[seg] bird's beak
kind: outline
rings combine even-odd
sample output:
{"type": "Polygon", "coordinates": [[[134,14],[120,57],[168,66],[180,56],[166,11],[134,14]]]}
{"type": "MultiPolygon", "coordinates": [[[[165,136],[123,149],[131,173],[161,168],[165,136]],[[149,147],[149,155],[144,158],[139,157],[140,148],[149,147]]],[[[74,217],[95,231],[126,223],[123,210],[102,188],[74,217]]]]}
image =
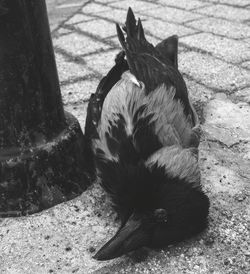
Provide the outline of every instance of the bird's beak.
{"type": "Polygon", "coordinates": [[[120,228],[114,237],[110,240],[95,254],[93,258],[97,260],[108,260],[116,258],[129,252],[135,250],[139,248],[147,245],[149,241],[149,233],[143,227],[141,218],[135,214],[132,214],[128,220],[125,225],[120,228]]]}

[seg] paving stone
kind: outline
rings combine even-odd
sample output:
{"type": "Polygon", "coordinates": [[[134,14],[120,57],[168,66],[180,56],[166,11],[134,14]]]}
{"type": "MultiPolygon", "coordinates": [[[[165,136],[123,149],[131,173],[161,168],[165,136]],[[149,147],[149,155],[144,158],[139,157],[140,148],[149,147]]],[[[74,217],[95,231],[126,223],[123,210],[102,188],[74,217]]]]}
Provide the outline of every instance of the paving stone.
{"type": "Polygon", "coordinates": [[[250,35],[250,26],[248,26],[244,24],[233,22],[228,21],[228,20],[212,18],[210,17],[190,22],[188,22],[184,25],[192,27],[205,32],[213,32],[211,33],[222,35],[231,38],[239,39],[240,38],[249,37],[250,35]]]}
{"type": "Polygon", "coordinates": [[[218,140],[223,143],[229,147],[236,143],[250,141],[250,107],[247,103],[243,103],[233,104],[230,100],[214,99],[208,105],[205,110],[205,115],[206,125],[205,129],[209,137],[215,140],[218,140]]]}
{"type": "Polygon", "coordinates": [[[78,1],[79,2],[73,3],[75,2],[68,3],[64,3],[57,6],[58,9],[66,9],[78,7],[82,6],[82,3],[78,1]]]}
{"type": "MultiPolygon", "coordinates": [[[[0,272],[4,274],[63,273],[170,273],[174,274],[185,273],[193,274],[212,273],[249,273],[249,252],[243,251],[249,241],[248,224],[250,214],[249,197],[239,201],[234,198],[248,192],[250,179],[249,164],[250,157],[249,88],[240,89],[250,84],[249,70],[242,69],[201,53],[184,51],[179,56],[180,69],[190,75],[186,80],[191,99],[197,102],[203,102],[207,105],[204,111],[205,121],[203,125],[204,135],[199,148],[200,153],[199,164],[201,168],[202,184],[211,201],[210,210],[209,227],[204,233],[187,241],[161,250],[147,250],[147,257],[139,262],[134,255],[124,256],[117,259],[103,262],[95,261],[92,256],[116,231],[120,223],[114,221],[115,215],[109,200],[99,185],[95,184],[77,198],[29,217],[0,219],[0,272]],[[211,88],[207,88],[202,84],[227,91],[234,89],[233,94],[213,94],[211,88]],[[212,235],[212,244],[206,243],[212,235]],[[229,264],[222,264],[227,257],[229,264]]],[[[66,80],[70,79],[77,82],[62,85],[64,104],[64,109],[75,115],[84,129],[88,97],[96,87],[99,81],[95,78],[77,81],[82,77],[81,65],[76,62],[83,61],[83,57],[78,59],[73,56],[97,52],[91,56],[87,56],[83,66],[90,73],[96,68],[104,74],[113,61],[113,52],[97,53],[104,44],[79,34],[75,30],[74,35],[62,29],[60,33],[62,37],[54,39],[56,46],[65,50],[67,59],[64,55],[57,57],[60,73],[66,80]]],[[[90,17],[101,16],[105,13],[108,18],[124,23],[126,11],[107,7],[112,1],[126,6],[126,2],[109,0],[95,0],[83,8],[90,17]],[[99,1],[105,4],[100,7],[99,1]]],[[[175,2],[181,9],[172,9],[160,8],[156,19],[176,21],[181,24],[196,13],[183,13],[182,8],[186,9],[195,2],[179,0],[175,2]]],[[[227,10],[221,12],[230,19],[240,18],[243,9],[237,9],[234,15],[226,14],[227,10]]],[[[239,5],[247,0],[217,0],[239,5]]],[[[77,0],[52,0],[70,5],[77,0]]],[[[138,6],[137,11],[147,14],[149,10],[143,10],[143,6],[138,6]]],[[[136,0],[129,2],[136,5],[139,2],[148,3],[136,0]]],[[[232,28],[232,35],[236,35],[237,28],[232,28]]],[[[244,36],[244,41],[250,43],[249,37],[244,36]]],[[[91,30],[91,34],[99,33],[96,29],[91,30]]],[[[156,25],[154,35],[158,35],[156,25]]],[[[208,4],[208,0],[199,3],[208,4]]],[[[81,22],[75,17],[76,23],[81,22]]],[[[144,253],[141,249],[138,254],[144,253]]]]}
{"type": "Polygon", "coordinates": [[[75,15],[68,20],[66,22],[67,26],[69,24],[74,24],[78,23],[83,22],[94,20],[94,18],[90,16],[80,13],[76,13],[75,15]]]}
{"type": "MultiPolygon", "coordinates": [[[[113,9],[111,14],[109,11],[103,12],[97,16],[101,17],[99,18],[105,18],[112,22],[116,22],[120,24],[124,24],[126,19],[127,11],[128,10],[117,9],[113,9]]],[[[139,14],[138,15],[138,16],[141,20],[143,22],[150,19],[149,18],[149,17],[145,15],[139,14]]]]}
{"type": "Polygon", "coordinates": [[[80,6],[85,5],[83,4],[87,2],[87,0],[73,0],[69,1],[65,0],[46,0],[46,2],[48,13],[51,31],[55,31],[59,26],[61,24],[71,16],[78,10],[80,6]]]}
{"type": "Polygon", "coordinates": [[[196,10],[196,12],[203,14],[210,15],[210,16],[223,18],[234,21],[241,21],[248,20],[250,16],[249,14],[249,10],[223,5],[217,4],[219,5],[214,5],[207,7],[201,8],[196,10]]]}
{"type": "Polygon", "coordinates": [[[237,100],[237,102],[241,101],[250,104],[250,87],[247,87],[247,88],[240,90],[239,90],[235,92],[231,95],[232,98],[237,100]]]}
{"type": "Polygon", "coordinates": [[[250,38],[246,38],[248,39],[244,39],[245,42],[249,44],[250,44],[250,38]]]}
{"type": "Polygon", "coordinates": [[[248,0],[207,0],[212,3],[217,3],[226,4],[238,6],[243,6],[243,7],[250,4],[250,1],[248,0]]]}
{"type": "Polygon", "coordinates": [[[243,87],[249,84],[250,80],[250,75],[249,71],[237,67],[233,65],[228,64],[222,61],[215,59],[211,56],[195,52],[184,52],[179,54],[179,69],[183,72],[189,75],[193,78],[211,88],[228,91],[243,87]]]}
{"type": "Polygon", "coordinates": [[[57,37],[62,35],[66,35],[72,33],[72,30],[61,27],[62,28],[60,28],[55,32],[57,33],[54,33],[53,37],[57,37]]]}
{"type": "Polygon", "coordinates": [[[93,80],[89,80],[77,81],[76,83],[64,85],[61,88],[62,97],[65,104],[78,104],[84,102],[89,99],[91,93],[95,93],[98,82],[96,79],[91,79],[93,80]]]}
{"type": "Polygon", "coordinates": [[[189,96],[192,102],[198,102],[205,103],[213,97],[214,93],[212,90],[207,88],[200,84],[195,82],[195,81],[188,79],[185,77],[184,77],[187,87],[189,94],[189,96]]]}
{"type": "Polygon", "coordinates": [[[144,11],[143,14],[150,16],[157,19],[162,19],[163,21],[167,21],[181,23],[192,20],[202,18],[203,16],[199,14],[187,11],[174,8],[166,7],[160,7],[160,8],[144,11]]]}
{"type": "Polygon", "coordinates": [[[94,55],[84,57],[84,61],[86,62],[87,66],[92,68],[97,71],[104,76],[106,75],[111,68],[115,65],[115,61],[114,61],[117,54],[120,50],[118,49],[116,50],[112,50],[108,52],[103,53],[99,53],[94,55]]]}
{"type": "Polygon", "coordinates": [[[85,14],[94,14],[103,12],[108,10],[111,11],[110,7],[109,7],[105,5],[94,3],[89,3],[89,4],[85,6],[82,8],[82,12],[85,14]]]}
{"type": "MultiPolygon", "coordinates": [[[[250,19],[248,20],[244,20],[244,23],[248,25],[249,27],[250,25],[250,19]]],[[[248,8],[248,10],[249,10],[249,9],[248,8]]]]}
{"type": "Polygon", "coordinates": [[[120,0],[95,0],[96,3],[101,3],[106,5],[106,4],[119,1],[120,0]]]}
{"type": "Polygon", "coordinates": [[[188,0],[190,1],[184,0],[177,0],[179,1],[173,0],[158,0],[157,3],[168,6],[166,5],[177,7],[183,9],[190,10],[196,8],[206,6],[210,4],[208,3],[195,0],[188,0]]]}
{"type": "Polygon", "coordinates": [[[241,66],[250,70],[250,60],[245,62],[244,62],[240,65],[243,65],[241,66]]]}
{"type": "Polygon", "coordinates": [[[38,273],[77,273],[80,268],[80,273],[91,273],[104,265],[109,265],[110,262],[106,263],[98,262],[92,259],[93,254],[88,251],[91,246],[96,249],[114,233],[117,228],[118,224],[114,224],[114,215],[110,214],[111,208],[110,204],[100,188],[97,185],[94,189],[90,188],[80,196],[70,201],[63,203],[41,213],[36,214],[27,218],[23,217],[14,219],[5,219],[1,225],[1,259],[1,273],[23,273],[27,274],[38,273]],[[96,212],[99,212],[102,217],[98,217],[96,212]],[[109,226],[112,222],[113,226],[109,226]]]}
{"type": "Polygon", "coordinates": [[[60,37],[54,40],[54,46],[56,46],[64,50],[73,56],[81,55],[90,53],[100,49],[108,49],[110,46],[104,44],[100,42],[99,43],[96,41],[86,36],[75,33],[71,34],[68,34],[70,35],[60,37]]]}
{"type": "Polygon", "coordinates": [[[93,21],[80,23],[74,26],[85,32],[91,33],[91,34],[104,39],[105,38],[116,34],[116,28],[115,24],[101,19],[98,19],[93,21]]]}
{"type": "Polygon", "coordinates": [[[154,19],[150,19],[148,20],[143,22],[144,29],[155,35],[161,39],[167,38],[167,37],[175,34],[179,36],[181,36],[195,33],[196,31],[192,29],[185,27],[181,25],[173,24],[175,23],[164,22],[160,20],[154,19]]]}
{"type": "MultiPolygon", "coordinates": [[[[230,197],[232,197],[236,195],[241,193],[244,188],[244,183],[242,180],[241,176],[234,171],[229,168],[222,165],[217,165],[213,166],[212,164],[212,168],[207,173],[208,178],[209,176],[209,189],[213,194],[217,194],[222,193],[226,194],[230,197]]],[[[208,158],[211,163],[212,161],[216,162],[216,158],[211,155],[207,155],[208,158]]]]}
{"type": "Polygon", "coordinates": [[[149,9],[153,9],[158,7],[157,3],[151,2],[142,1],[136,0],[137,1],[131,0],[126,0],[122,1],[118,1],[110,4],[108,5],[117,8],[119,8],[127,11],[130,6],[132,8],[134,12],[147,10],[149,9]]]}
{"type": "Polygon", "coordinates": [[[250,59],[250,47],[247,43],[226,38],[217,36],[212,34],[205,33],[201,33],[185,37],[180,39],[180,41],[186,44],[191,47],[199,48],[203,50],[211,53],[215,56],[223,59],[230,62],[237,63],[250,59]]]}
{"type": "Polygon", "coordinates": [[[72,61],[68,61],[62,54],[58,53],[55,54],[56,60],[58,73],[60,82],[70,81],[71,80],[77,78],[86,76],[89,72],[88,68],[86,68],[86,66],[79,64],[76,63],[72,61]]]}

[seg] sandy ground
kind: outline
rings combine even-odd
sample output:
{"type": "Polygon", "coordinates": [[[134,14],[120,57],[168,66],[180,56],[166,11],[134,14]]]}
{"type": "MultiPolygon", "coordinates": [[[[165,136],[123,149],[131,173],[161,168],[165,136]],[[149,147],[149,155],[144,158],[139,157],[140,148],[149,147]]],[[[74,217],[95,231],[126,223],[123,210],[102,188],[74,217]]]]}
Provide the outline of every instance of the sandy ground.
{"type": "Polygon", "coordinates": [[[80,1],[56,1],[48,0],[57,63],[65,109],[75,115],[84,128],[86,108],[90,93],[94,92],[99,80],[112,66],[114,57],[120,48],[115,33],[115,22],[124,22],[127,7],[131,5],[137,16],[141,17],[145,26],[148,39],[153,43],[173,34],[178,34],[180,39],[179,68],[184,75],[192,100],[194,101],[202,122],[203,134],[200,146],[200,166],[202,174],[202,184],[211,202],[209,228],[202,234],[178,245],[159,250],[144,249],[130,255],[108,262],[98,262],[92,259],[94,252],[111,237],[119,225],[111,208],[108,197],[96,183],[78,198],[29,217],[0,219],[0,273],[130,273],[219,273],[250,273],[250,238],[249,234],[250,212],[249,197],[250,167],[250,0],[195,0],[121,1],[112,0],[80,1]]]}

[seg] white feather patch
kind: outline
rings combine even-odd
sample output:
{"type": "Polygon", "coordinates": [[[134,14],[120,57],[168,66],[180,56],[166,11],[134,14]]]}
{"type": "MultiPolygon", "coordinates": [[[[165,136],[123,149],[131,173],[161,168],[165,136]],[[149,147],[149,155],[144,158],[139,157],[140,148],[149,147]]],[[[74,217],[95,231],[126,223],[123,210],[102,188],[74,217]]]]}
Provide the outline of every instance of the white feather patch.
{"type": "Polygon", "coordinates": [[[133,83],[140,88],[142,88],[141,82],[137,80],[137,78],[132,74],[128,71],[124,72],[122,75],[122,79],[129,81],[133,83]]]}
{"type": "Polygon", "coordinates": [[[165,147],[157,151],[145,162],[148,167],[152,167],[155,163],[160,167],[164,167],[166,173],[173,177],[177,177],[191,183],[195,187],[200,187],[200,173],[198,165],[197,156],[197,149],[193,148],[183,149],[182,147],[174,145],[174,146],[165,147]]]}

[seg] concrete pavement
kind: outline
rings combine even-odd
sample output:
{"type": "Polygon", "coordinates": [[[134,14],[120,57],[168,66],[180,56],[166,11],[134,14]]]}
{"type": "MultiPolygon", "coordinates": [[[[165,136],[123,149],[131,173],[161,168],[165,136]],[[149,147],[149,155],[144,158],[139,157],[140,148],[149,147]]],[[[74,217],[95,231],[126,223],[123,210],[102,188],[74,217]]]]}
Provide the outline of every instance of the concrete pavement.
{"type": "Polygon", "coordinates": [[[49,7],[53,27],[53,40],[65,109],[73,113],[84,128],[86,108],[90,93],[95,91],[98,82],[114,63],[114,57],[120,48],[115,31],[115,22],[124,23],[127,7],[132,7],[136,15],[142,18],[149,41],[156,43],[162,39],[173,34],[178,34],[180,38],[179,67],[185,77],[190,94],[199,113],[203,126],[203,135],[200,147],[200,164],[202,175],[202,184],[211,201],[209,227],[207,231],[195,238],[175,246],[168,247],[163,250],[146,250],[108,262],[97,262],[91,258],[95,251],[112,236],[119,224],[115,220],[115,215],[105,194],[97,184],[93,186],[79,197],[73,200],[32,216],[13,219],[0,219],[0,273],[169,273],[173,274],[188,273],[250,273],[250,238],[249,233],[250,211],[249,195],[250,175],[249,167],[250,163],[250,0],[160,0],[156,1],[142,0],[99,0],[91,1],[76,2],[77,8],[59,20],[52,10],[63,4],[65,10],[74,8],[66,5],[73,2],[66,1],[49,7]]]}
{"type": "Polygon", "coordinates": [[[52,33],[58,28],[59,28],[61,24],[65,21],[80,8],[82,7],[83,3],[87,2],[89,0],[44,0],[46,1],[49,18],[50,22],[50,26],[52,33]]]}

